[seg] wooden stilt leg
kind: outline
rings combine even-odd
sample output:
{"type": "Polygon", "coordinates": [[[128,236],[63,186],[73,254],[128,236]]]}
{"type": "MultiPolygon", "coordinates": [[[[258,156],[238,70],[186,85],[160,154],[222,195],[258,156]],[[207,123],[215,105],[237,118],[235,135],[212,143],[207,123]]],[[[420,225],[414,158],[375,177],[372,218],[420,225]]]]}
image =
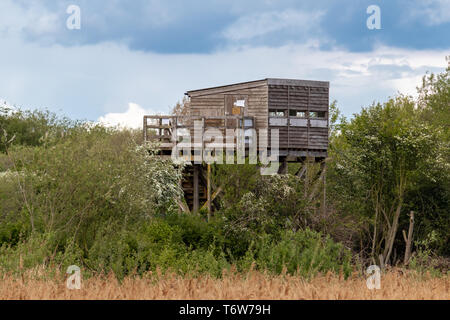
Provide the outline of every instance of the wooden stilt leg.
{"type": "Polygon", "coordinates": [[[326,205],[326,175],[327,165],[324,161],[324,166],[323,171],[324,169],[323,182],[323,212],[325,215],[327,210],[326,205]]]}
{"type": "Polygon", "coordinates": [[[281,161],[280,166],[278,170],[278,174],[287,174],[287,158],[285,157],[281,159],[281,161]]]}
{"type": "Polygon", "coordinates": [[[308,170],[309,165],[308,160],[305,160],[304,167],[305,165],[304,176],[305,176],[304,181],[304,195],[305,199],[307,198],[308,194],[309,175],[309,170],[308,170]]]}
{"type": "Polygon", "coordinates": [[[209,163],[207,166],[207,194],[208,212],[208,220],[210,219],[211,213],[211,166],[209,163]]]}
{"type": "Polygon", "coordinates": [[[194,212],[198,212],[199,206],[199,165],[194,164],[193,181],[193,210],[194,212]]]}

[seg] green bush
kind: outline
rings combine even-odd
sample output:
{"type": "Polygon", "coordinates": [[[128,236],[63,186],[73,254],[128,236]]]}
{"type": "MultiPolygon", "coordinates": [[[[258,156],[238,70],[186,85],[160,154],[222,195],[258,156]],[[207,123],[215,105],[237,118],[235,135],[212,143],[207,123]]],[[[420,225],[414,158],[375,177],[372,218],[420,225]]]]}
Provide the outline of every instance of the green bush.
{"type": "Polygon", "coordinates": [[[211,219],[209,222],[204,218],[198,215],[176,213],[167,216],[166,219],[167,223],[174,227],[178,227],[182,241],[188,247],[195,249],[208,249],[213,242],[216,246],[221,247],[224,242],[224,238],[222,234],[220,217],[211,219]]]}
{"type": "Polygon", "coordinates": [[[309,221],[310,213],[303,197],[303,185],[296,176],[261,177],[257,166],[249,165],[214,168],[216,176],[224,179],[222,203],[224,207],[208,220],[203,214],[179,214],[175,200],[182,193],[179,184],[182,169],[163,159],[140,144],[140,132],[110,128],[89,124],[66,126],[61,135],[56,134],[57,130],[25,142],[6,144],[0,162],[2,168],[8,170],[0,175],[0,269],[20,271],[39,266],[54,266],[63,269],[72,264],[82,267],[84,275],[113,272],[119,278],[135,273],[141,275],[148,271],[161,270],[193,275],[205,273],[218,277],[233,265],[243,272],[249,271],[252,266],[275,273],[287,272],[308,275],[328,270],[347,273],[350,269],[350,254],[339,244],[310,230],[290,232],[284,230],[304,228],[304,221],[309,221]]]}
{"type": "Polygon", "coordinates": [[[71,265],[82,265],[82,252],[75,243],[65,244],[59,244],[54,234],[48,233],[46,234],[35,234],[31,236],[25,241],[18,242],[14,247],[4,243],[0,248],[0,270],[16,273],[20,273],[24,271],[38,267],[46,267],[51,270],[64,270],[71,265]],[[65,250],[57,250],[61,245],[65,250]]]}
{"type": "Polygon", "coordinates": [[[184,274],[197,275],[206,273],[214,277],[221,277],[224,270],[229,270],[231,267],[231,265],[228,260],[227,260],[223,251],[220,251],[219,254],[215,254],[217,251],[213,244],[208,250],[203,249],[188,251],[185,255],[183,261],[183,270],[184,274]]]}
{"type": "Polygon", "coordinates": [[[26,220],[33,232],[44,233],[54,233],[61,242],[73,237],[79,246],[86,251],[92,246],[97,232],[103,225],[112,221],[120,225],[124,225],[146,221],[157,212],[170,209],[176,197],[180,197],[181,191],[177,183],[180,173],[172,164],[149,153],[136,143],[135,132],[104,128],[100,126],[75,127],[69,135],[55,145],[36,147],[14,147],[9,150],[9,154],[19,172],[14,173],[15,188],[6,190],[0,196],[7,195],[7,205],[0,207],[4,211],[0,219],[8,221],[23,215],[22,220],[26,220]]]}
{"type": "MultiPolygon", "coordinates": [[[[163,272],[170,271],[183,274],[188,273],[194,274],[206,272],[215,275],[220,275],[223,269],[229,266],[225,258],[215,246],[213,242],[207,246],[201,242],[201,238],[191,239],[188,246],[183,238],[185,231],[172,220],[170,224],[162,219],[156,219],[132,231],[113,232],[113,228],[108,227],[99,234],[88,254],[87,265],[97,272],[107,272],[112,271],[119,277],[136,272],[140,274],[149,271],[154,271],[158,269],[163,272]]],[[[196,220],[185,217],[180,219],[186,222],[196,220]]]]}
{"type": "MultiPolygon", "coordinates": [[[[55,142],[64,136],[71,128],[75,127],[80,124],[63,117],[58,117],[57,115],[46,110],[35,110],[31,111],[25,110],[13,110],[0,105],[0,135],[13,145],[32,146],[41,146],[51,140],[55,142]],[[4,136],[5,132],[7,136],[4,136]]],[[[0,153],[5,153],[7,145],[1,142],[0,147],[0,153]]]]}
{"type": "Polygon", "coordinates": [[[18,222],[14,223],[12,222],[8,222],[0,225],[0,246],[4,245],[2,244],[13,246],[17,245],[21,239],[25,239],[29,233],[29,231],[23,223],[18,222]]]}
{"type": "Polygon", "coordinates": [[[299,274],[303,276],[310,276],[320,272],[332,271],[338,273],[342,271],[346,277],[351,273],[352,269],[351,264],[351,252],[343,247],[341,244],[335,242],[327,236],[325,237],[318,233],[307,229],[295,232],[287,231],[282,235],[281,240],[276,241],[269,235],[263,237],[260,241],[256,242],[254,248],[249,249],[253,252],[257,268],[261,270],[268,270],[274,273],[279,274],[285,271],[290,274],[299,274]]]}

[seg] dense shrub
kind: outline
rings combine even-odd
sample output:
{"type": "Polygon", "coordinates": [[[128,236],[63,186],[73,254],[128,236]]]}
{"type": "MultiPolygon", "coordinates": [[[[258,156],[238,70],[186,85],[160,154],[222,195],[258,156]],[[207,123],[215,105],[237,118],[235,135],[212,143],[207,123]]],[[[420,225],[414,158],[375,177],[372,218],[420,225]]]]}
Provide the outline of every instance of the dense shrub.
{"type": "Polygon", "coordinates": [[[171,225],[162,219],[155,219],[147,224],[133,231],[123,231],[118,234],[107,228],[100,233],[89,253],[88,266],[96,271],[112,271],[119,277],[135,272],[139,274],[149,271],[159,270],[163,272],[170,271],[186,274],[187,273],[194,274],[206,272],[219,277],[224,268],[228,268],[228,264],[221,251],[216,250],[214,243],[204,244],[201,238],[189,238],[183,237],[193,233],[180,228],[187,221],[179,221],[182,225],[178,225],[172,220],[171,225]]]}
{"type": "MultiPolygon", "coordinates": [[[[179,182],[183,168],[163,159],[143,146],[141,132],[68,121],[45,112],[14,112],[8,109],[0,111],[0,269],[19,272],[38,266],[63,270],[69,265],[75,264],[81,266],[84,275],[113,272],[120,278],[132,274],[143,274],[149,271],[174,272],[193,275],[206,273],[219,278],[225,268],[245,272],[253,268],[277,274],[286,272],[307,277],[320,272],[341,272],[347,277],[352,270],[350,247],[367,259],[386,248],[400,248],[391,261],[397,261],[404,246],[400,233],[393,229],[395,238],[387,237],[390,226],[385,220],[398,223],[398,231],[407,229],[407,211],[416,210],[415,241],[416,252],[409,266],[418,269],[437,254],[449,254],[449,198],[448,127],[443,119],[448,116],[448,71],[444,76],[425,78],[418,105],[411,98],[401,96],[365,109],[352,120],[336,123],[338,111],[333,103],[331,109],[330,159],[327,174],[327,207],[321,200],[311,201],[306,195],[315,188],[295,175],[299,168],[289,167],[289,174],[282,176],[260,176],[258,165],[213,165],[213,184],[222,187],[222,192],[213,205],[218,209],[209,220],[202,214],[180,214],[176,200],[183,194],[179,182]],[[406,187],[400,195],[397,174],[401,174],[406,187]],[[399,202],[399,215],[392,221],[395,205],[399,202]],[[388,238],[396,241],[387,246],[388,238]]],[[[318,172],[318,164],[308,166],[308,174],[311,178],[318,172]]]]}
{"type": "Polygon", "coordinates": [[[327,236],[325,237],[318,233],[308,229],[296,231],[287,231],[283,233],[281,240],[277,241],[270,236],[265,236],[259,241],[255,243],[255,247],[251,249],[254,253],[257,268],[261,270],[268,270],[274,273],[278,274],[284,271],[290,274],[299,274],[303,276],[309,276],[321,272],[333,271],[337,273],[343,272],[345,276],[349,276],[352,270],[351,261],[352,257],[351,252],[340,244],[335,242],[327,236]]]}
{"type": "Polygon", "coordinates": [[[180,236],[184,245],[193,249],[208,249],[213,244],[219,247],[223,245],[224,241],[221,228],[222,228],[220,216],[219,218],[211,219],[208,223],[205,219],[198,215],[180,214],[177,213],[166,216],[166,220],[168,224],[180,230],[180,236]]]}
{"type": "Polygon", "coordinates": [[[27,230],[25,225],[19,222],[14,223],[12,222],[6,222],[8,223],[1,224],[0,227],[0,247],[4,244],[12,246],[15,246],[22,238],[26,238],[29,233],[29,230],[27,230]]]}
{"type": "Polygon", "coordinates": [[[181,192],[177,183],[180,173],[173,165],[150,154],[135,143],[133,133],[128,131],[121,131],[96,126],[84,128],[78,128],[58,144],[46,147],[19,147],[11,149],[9,153],[21,174],[17,174],[16,188],[7,201],[11,207],[20,203],[22,207],[18,210],[24,213],[33,232],[55,232],[59,238],[74,237],[79,245],[85,249],[91,246],[97,229],[110,221],[120,224],[144,221],[161,209],[167,210],[181,192]]]}
{"type": "MultiPolygon", "coordinates": [[[[16,109],[0,106],[0,134],[9,141],[10,139],[10,145],[37,146],[42,145],[50,140],[56,141],[63,137],[69,129],[78,125],[78,123],[63,117],[58,117],[57,115],[46,110],[32,110],[34,111],[16,109]],[[4,136],[6,131],[7,137],[4,136]]],[[[6,144],[0,143],[0,154],[6,152],[6,144]]]]}
{"type": "Polygon", "coordinates": [[[59,269],[64,270],[69,266],[73,264],[82,265],[82,252],[75,243],[59,243],[55,235],[51,233],[45,234],[35,234],[23,241],[19,241],[14,247],[4,242],[0,248],[0,270],[18,273],[41,266],[46,267],[51,270],[55,270],[59,269]],[[59,249],[62,245],[63,250],[59,249]]]}

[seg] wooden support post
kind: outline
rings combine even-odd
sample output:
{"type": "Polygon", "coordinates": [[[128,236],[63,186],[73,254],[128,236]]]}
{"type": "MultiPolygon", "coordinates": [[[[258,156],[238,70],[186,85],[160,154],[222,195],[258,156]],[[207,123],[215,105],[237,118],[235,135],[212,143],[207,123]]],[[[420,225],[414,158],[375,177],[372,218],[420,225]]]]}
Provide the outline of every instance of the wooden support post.
{"type": "Polygon", "coordinates": [[[171,143],[172,141],[175,147],[175,151],[177,156],[179,156],[177,145],[178,141],[178,134],[177,130],[178,126],[178,117],[176,117],[173,119],[172,126],[172,132],[171,143]]]}
{"type": "Polygon", "coordinates": [[[326,165],[325,161],[323,161],[320,166],[320,173],[318,178],[316,182],[313,181],[314,185],[313,184],[312,189],[308,197],[309,201],[313,200],[314,197],[319,193],[321,182],[321,180],[323,180],[325,176],[326,170],[326,165]]]}
{"type": "Polygon", "coordinates": [[[306,169],[306,164],[304,163],[303,162],[301,168],[297,171],[296,176],[299,176],[297,177],[302,178],[305,173],[306,169]]]}
{"type": "Polygon", "coordinates": [[[144,145],[147,141],[147,118],[148,117],[144,116],[143,121],[143,135],[144,145]]]}
{"type": "Polygon", "coordinates": [[[306,200],[308,194],[309,176],[308,168],[309,164],[307,158],[304,163],[305,168],[304,172],[305,176],[304,183],[304,196],[306,200]]]}
{"type": "Polygon", "coordinates": [[[193,164],[193,208],[193,212],[198,212],[199,206],[199,165],[193,164]]]}
{"type": "Polygon", "coordinates": [[[204,139],[205,135],[205,117],[202,117],[202,124],[201,141],[201,158],[202,164],[205,158],[205,143],[204,139]]]}
{"type": "MultiPolygon", "coordinates": [[[[211,198],[211,204],[217,196],[221,193],[222,189],[222,187],[219,187],[216,191],[212,193],[211,198]]],[[[202,206],[200,210],[202,210],[208,207],[208,201],[206,201],[202,206]]]]}
{"type": "Polygon", "coordinates": [[[323,171],[324,169],[323,182],[323,214],[325,215],[327,211],[326,204],[326,175],[327,165],[324,159],[324,166],[323,171]]]}
{"type": "Polygon", "coordinates": [[[284,157],[282,158],[281,159],[281,163],[279,168],[278,169],[278,174],[287,174],[287,159],[288,158],[284,157]]]}
{"type": "Polygon", "coordinates": [[[404,259],[404,263],[406,266],[409,262],[409,261],[411,254],[411,247],[413,235],[414,221],[414,213],[412,210],[410,213],[410,221],[409,225],[408,236],[405,240],[406,242],[406,246],[404,259]]]}
{"type": "Polygon", "coordinates": [[[207,194],[208,212],[208,221],[209,221],[211,214],[211,165],[209,164],[207,164],[207,194]]]}

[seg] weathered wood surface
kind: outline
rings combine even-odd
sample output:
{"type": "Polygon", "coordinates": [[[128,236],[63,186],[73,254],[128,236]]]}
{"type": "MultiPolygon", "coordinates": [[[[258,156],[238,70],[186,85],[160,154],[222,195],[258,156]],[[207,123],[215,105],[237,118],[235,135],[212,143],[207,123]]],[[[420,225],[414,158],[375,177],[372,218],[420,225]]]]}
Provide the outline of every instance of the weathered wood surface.
{"type": "MultiPolygon", "coordinates": [[[[290,120],[286,124],[287,130],[283,130],[280,134],[280,148],[288,143],[288,148],[299,148],[327,150],[328,146],[328,121],[329,89],[326,83],[321,83],[315,86],[306,86],[307,82],[297,82],[304,85],[294,85],[296,82],[291,82],[272,81],[268,86],[268,106],[269,110],[285,111],[285,118],[290,120]],[[305,118],[291,117],[291,110],[305,112],[305,118]],[[325,112],[325,118],[312,118],[312,112],[325,112]]],[[[281,129],[280,124],[282,120],[269,117],[269,128],[281,129]]],[[[314,82],[310,82],[309,85],[314,85],[314,82]]]]}
{"type": "Polygon", "coordinates": [[[190,97],[190,114],[194,116],[201,115],[206,117],[215,116],[224,116],[230,113],[230,104],[233,99],[245,99],[246,101],[245,105],[242,109],[245,116],[250,116],[255,118],[255,128],[267,128],[268,107],[267,100],[267,86],[258,82],[251,87],[248,85],[241,87],[228,88],[222,92],[217,92],[217,89],[208,94],[205,93],[200,95],[200,91],[190,97]]]}
{"type": "MultiPolygon", "coordinates": [[[[176,142],[180,142],[181,136],[189,134],[191,138],[191,147],[196,149],[215,148],[215,143],[223,144],[225,147],[236,148],[237,142],[235,134],[227,141],[227,129],[249,129],[254,128],[255,120],[253,117],[245,116],[212,116],[208,117],[196,116],[164,116],[157,115],[153,116],[144,116],[144,141],[158,141],[160,150],[172,150],[176,142]],[[223,140],[218,142],[212,138],[209,140],[210,134],[214,134],[214,131],[218,131],[222,134],[223,140]],[[195,131],[195,120],[199,122],[198,132],[195,131]],[[195,143],[197,136],[200,143],[195,143]],[[161,124],[166,122],[169,124],[161,124]],[[154,124],[155,122],[160,124],[154,124]]],[[[180,149],[183,147],[178,144],[180,149]]]]}
{"type": "MultiPolygon", "coordinates": [[[[241,116],[248,116],[254,119],[254,129],[279,129],[280,139],[279,147],[283,149],[306,150],[326,152],[328,145],[328,119],[329,97],[329,82],[291,79],[276,79],[270,78],[261,80],[190,91],[186,93],[190,98],[190,116],[204,119],[204,128],[216,128],[224,133],[226,128],[238,128],[237,124],[223,118],[224,116],[239,112],[241,116]],[[285,117],[272,117],[268,114],[270,110],[283,111],[285,117]],[[237,101],[242,99],[246,100],[243,106],[236,106],[237,101]]],[[[150,127],[158,130],[157,136],[163,141],[169,143],[165,136],[171,129],[164,126],[165,131],[158,127],[159,123],[154,127],[150,127]]],[[[194,118],[188,121],[177,120],[185,123],[183,127],[188,128],[193,124],[194,118]]],[[[178,128],[182,129],[183,125],[178,124],[178,128]]]]}

